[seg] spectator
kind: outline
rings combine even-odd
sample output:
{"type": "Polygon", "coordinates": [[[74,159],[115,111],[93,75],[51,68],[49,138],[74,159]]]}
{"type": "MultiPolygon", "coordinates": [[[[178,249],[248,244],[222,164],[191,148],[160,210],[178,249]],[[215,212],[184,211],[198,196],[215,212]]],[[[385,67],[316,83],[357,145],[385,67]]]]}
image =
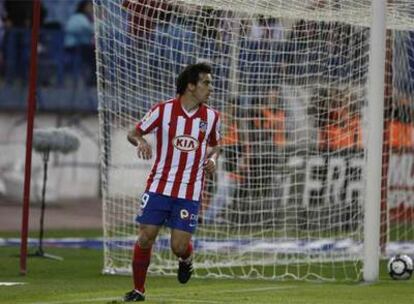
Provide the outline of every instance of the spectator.
{"type": "MultiPolygon", "coordinates": [[[[4,7],[6,11],[6,26],[12,28],[30,28],[31,26],[33,15],[33,0],[18,0],[20,1],[12,0],[4,0],[4,7]]],[[[47,13],[42,3],[41,4],[41,10],[40,21],[41,27],[43,24],[46,17],[47,13]]]]}
{"type": "Polygon", "coordinates": [[[177,75],[182,67],[194,61],[193,53],[196,53],[198,46],[194,44],[196,37],[193,20],[191,16],[187,16],[182,7],[175,6],[165,14],[165,20],[163,19],[158,22],[153,32],[153,40],[149,46],[148,51],[149,63],[151,67],[149,74],[153,80],[150,84],[150,89],[157,94],[156,99],[164,99],[171,88],[164,88],[162,85],[163,82],[171,82],[173,75],[177,75]]]}
{"type": "Polygon", "coordinates": [[[251,27],[249,38],[252,40],[259,40],[264,39],[274,41],[283,41],[285,29],[280,19],[276,18],[266,18],[263,16],[259,16],[259,18],[253,21],[251,27]]]}
{"type": "Polygon", "coordinates": [[[286,141],[285,116],[285,112],[283,109],[283,103],[280,97],[281,95],[281,89],[276,87],[269,89],[265,98],[261,100],[259,105],[257,109],[255,109],[256,114],[256,118],[254,121],[254,125],[256,129],[261,129],[263,133],[269,134],[268,138],[264,137],[263,139],[270,140],[275,146],[280,148],[284,146],[286,141]]]}
{"type": "Polygon", "coordinates": [[[356,102],[353,94],[349,93],[344,95],[340,92],[332,93],[331,97],[334,97],[330,101],[327,112],[327,122],[322,127],[319,134],[319,146],[324,150],[335,151],[343,149],[353,149],[358,150],[363,148],[362,140],[361,121],[359,113],[354,108],[356,102]]]}
{"type": "Polygon", "coordinates": [[[0,0],[0,75],[4,74],[3,73],[3,66],[4,62],[3,57],[3,42],[5,31],[4,21],[6,16],[6,14],[4,6],[4,0],[0,0]]]}
{"type": "Polygon", "coordinates": [[[230,48],[229,45],[233,35],[235,34],[231,32],[235,30],[233,29],[234,25],[234,13],[233,13],[229,11],[218,11],[217,14],[217,21],[218,25],[217,30],[217,36],[215,37],[218,51],[228,53],[230,48]]]}
{"type": "Polygon", "coordinates": [[[70,56],[72,63],[75,80],[80,75],[76,75],[80,72],[80,66],[85,66],[86,75],[86,81],[88,85],[92,85],[96,82],[95,73],[96,71],[94,39],[93,41],[94,34],[93,17],[93,6],[91,1],[87,0],[84,0],[79,3],[75,14],[70,17],[66,25],[65,30],[66,34],[64,43],[66,51],[70,56]]]}
{"type": "Polygon", "coordinates": [[[280,88],[272,87],[260,98],[253,100],[250,109],[244,112],[244,116],[240,121],[244,124],[239,133],[239,135],[242,139],[247,140],[245,158],[240,161],[241,165],[246,167],[245,181],[241,189],[240,197],[244,200],[240,200],[241,206],[235,205],[235,209],[246,212],[246,208],[255,208],[252,216],[244,212],[237,212],[242,216],[237,219],[240,222],[248,222],[267,219],[271,220],[274,215],[265,210],[271,210],[274,203],[274,194],[279,185],[275,182],[278,178],[278,171],[279,167],[283,162],[285,143],[285,113],[282,107],[282,102],[279,97],[280,88]],[[245,202],[250,203],[245,206],[245,202]]]}
{"type": "Polygon", "coordinates": [[[306,149],[310,147],[314,147],[316,145],[318,129],[315,126],[314,118],[309,111],[309,91],[305,88],[294,86],[284,86],[279,95],[283,100],[283,108],[285,112],[285,124],[287,145],[293,146],[297,149],[306,149]]]}
{"type": "Polygon", "coordinates": [[[386,126],[388,129],[388,138],[386,138],[386,143],[394,150],[399,151],[407,149],[414,149],[414,138],[413,115],[413,110],[410,105],[411,103],[409,99],[405,97],[401,98],[397,98],[396,105],[393,106],[391,117],[389,121],[386,126]]]}
{"type": "Polygon", "coordinates": [[[44,5],[48,12],[45,21],[45,26],[48,28],[53,28],[57,29],[57,28],[61,29],[65,25],[67,21],[75,10],[80,0],[73,0],[69,1],[67,0],[63,1],[49,0],[42,0],[43,5],[44,5]]]}
{"type": "Polygon", "coordinates": [[[163,20],[167,18],[166,16],[171,9],[171,6],[167,4],[162,1],[156,0],[144,0],[138,1],[128,0],[124,0],[123,6],[128,12],[130,28],[130,32],[139,38],[149,39],[153,30],[154,30],[158,20],[163,20]]]}
{"type": "MultiPolygon", "coordinates": [[[[5,0],[4,3],[5,16],[4,27],[5,29],[3,43],[3,47],[5,67],[5,76],[6,82],[11,83],[14,79],[19,78],[24,82],[27,81],[27,68],[22,68],[28,66],[30,49],[29,40],[30,42],[30,28],[32,23],[33,13],[33,0],[21,0],[17,1],[13,0],[5,0]]],[[[43,26],[46,14],[47,13],[41,2],[40,21],[40,26],[43,26]]]]}
{"type": "Polygon", "coordinates": [[[155,40],[159,47],[160,45],[165,48],[160,54],[163,57],[169,62],[173,63],[174,69],[177,73],[183,65],[189,64],[192,60],[191,55],[196,51],[196,47],[193,42],[195,38],[194,25],[194,21],[191,16],[187,16],[181,7],[177,6],[173,10],[170,15],[166,16],[166,22],[160,22],[157,26],[155,32],[155,40]]]}
{"type": "Polygon", "coordinates": [[[221,181],[217,185],[217,189],[213,199],[211,205],[207,207],[204,213],[203,220],[206,222],[219,222],[225,219],[226,215],[230,220],[235,218],[231,213],[238,212],[237,208],[231,208],[230,214],[224,214],[227,209],[224,208],[225,206],[234,205],[234,200],[239,200],[240,198],[239,191],[240,185],[243,181],[241,161],[242,161],[243,148],[240,136],[239,137],[240,121],[240,102],[236,99],[232,99],[224,112],[222,112],[222,133],[221,148],[223,157],[221,159],[220,168],[217,179],[221,181]]]}

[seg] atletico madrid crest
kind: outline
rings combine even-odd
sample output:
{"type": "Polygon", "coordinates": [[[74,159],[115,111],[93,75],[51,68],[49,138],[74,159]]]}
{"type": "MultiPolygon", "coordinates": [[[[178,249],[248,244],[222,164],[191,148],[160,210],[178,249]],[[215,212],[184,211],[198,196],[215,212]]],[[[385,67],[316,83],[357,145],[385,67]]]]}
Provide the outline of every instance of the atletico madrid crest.
{"type": "Polygon", "coordinates": [[[207,128],[207,122],[205,121],[200,121],[199,126],[201,132],[206,132],[207,128]]]}

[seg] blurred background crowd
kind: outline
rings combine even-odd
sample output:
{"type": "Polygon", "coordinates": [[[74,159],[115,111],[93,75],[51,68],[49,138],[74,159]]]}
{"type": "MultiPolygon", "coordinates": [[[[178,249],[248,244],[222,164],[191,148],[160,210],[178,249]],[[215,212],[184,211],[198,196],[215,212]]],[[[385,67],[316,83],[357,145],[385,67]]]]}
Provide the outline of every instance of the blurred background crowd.
{"type": "MultiPolygon", "coordinates": [[[[319,147],[328,149],[361,148],[363,143],[359,120],[365,101],[361,93],[367,77],[368,33],[366,28],[348,25],[341,22],[319,22],[259,16],[255,19],[238,17],[228,11],[212,10],[207,7],[191,13],[164,1],[150,0],[139,1],[125,0],[120,3],[114,1],[114,9],[122,9],[125,17],[117,29],[109,29],[107,44],[101,46],[101,54],[108,54],[108,61],[117,63],[111,76],[125,73],[131,89],[138,92],[131,95],[134,102],[145,111],[154,101],[169,98],[174,93],[167,85],[173,86],[176,73],[185,65],[196,60],[212,61],[214,67],[216,98],[229,107],[221,110],[233,117],[242,118],[249,125],[249,118],[258,117],[266,123],[254,122],[249,128],[273,130],[270,135],[276,144],[293,143],[307,145],[318,143],[319,147]],[[311,88],[313,83],[321,84],[325,80],[339,85],[326,88],[311,88]],[[355,89],[352,93],[349,88],[350,81],[355,89]],[[344,90],[341,86],[343,81],[347,83],[344,90]],[[234,90],[240,95],[234,98],[234,90]],[[234,110],[242,108],[248,111],[234,110]]],[[[41,30],[38,50],[39,60],[38,76],[39,80],[38,108],[47,111],[97,111],[96,76],[93,6],[91,0],[69,0],[63,1],[41,0],[41,30]]],[[[32,16],[32,0],[0,0],[0,109],[25,110],[22,86],[27,86],[30,49],[30,28],[32,16]]],[[[395,70],[401,66],[406,71],[403,78],[394,73],[394,91],[392,96],[398,112],[406,111],[404,124],[411,119],[410,96],[413,90],[414,64],[412,53],[413,34],[401,32],[405,56],[391,62],[395,70]]],[[[324,5],[320,0],[317,5],[324,5]]]]}
{"type": "MultiPolygon", "coordinates": [[[[174,94],[175,78],[184,65],[203,60],[212,63],[215,90],[211,103],[221,111],[223,120],[223,171],[242,189],[270,189],[276,184],[280,184],[288,158],[310,152],[362,156],[366,142],[363,123],[367,100],[365,89],[368,73],[369,32],[366,27],[337,21],[318,21],[245,15],[236,15],[233,11],[180,5],[173,5],[171,1],[149,0],[96,0],[95,11],[101,22],[95,25],[92,0],[41,0],[41,25],[38,50],[38,75],[37,108],[40,112],[55,115],[56,125],[64,124],[78,128],[91,142],[77,162],[78,167],[91,168],[99,184],[97,80],[95,50],[99,49],[98,59],[102,63],[100,85],[114,100],[102,100],[102,112],[125,113],[137,120],[154,102],[171,98],[174,94]],[[101,30],[100,45],[95,45],[95,27],[101,30]],[[105,1],[107,10],[101,9],[100,2],[105,1]],[[88,114],[91,125],[85,126],[88,114]]],[[[26,108],[33,1],[29,0],[0,0],[0,112],[16,111],[22,114],[26,108]]],[[[387,55],[385,143],[392,149],[409,151],[414,148],[413,94],[414,90],[414,36],[412,32],[395,30],[388,44],[393,53],[387,55]]],[[[22,125],[24,120],[18,117],[5,130],[5,145],[22,144],[24,140],[16,140],[17,125],[22,125]]],[[[275,197],[274,193],[258,193],[256,197],[275,197]]],[[[324,1],[315,1],[315,10],[323,8],[324,1]]],[[[9,162],[5,158],[3,167],[10,171],[9,162]]]]}
{"type": "MultiPolygon", "coordinates": [[[[38,47],[38,53],[39,59],[38,63],[39,95],[43,94],[41,88],[76,88],[80,86],[96,87],[94,30],[93,17],[93,6],[92,1],[84,0],[71,0],[65,1],[41,0],[40,35],[38,47]]],[[[2,87],[0,107],[4,109],[19,110],[24,109],[23,98],[17,88],[24,88],[28,82],[28,76],[30,49],[33,1],[29,0],[0,0],[0,80],[2,87]]],[[[40,109],[51,110],[72,110],[63,104],[54,105],[56,98],[50,99],[46,97],[39,99],[40,109]]],[[[79,100],[80,110],[95,111],[97,107],[96,98],[81,95],[78,99],[83,99],[83,103],[79,100]]],[[[74,100],[73,94],[69,94],[74,100]]]]}

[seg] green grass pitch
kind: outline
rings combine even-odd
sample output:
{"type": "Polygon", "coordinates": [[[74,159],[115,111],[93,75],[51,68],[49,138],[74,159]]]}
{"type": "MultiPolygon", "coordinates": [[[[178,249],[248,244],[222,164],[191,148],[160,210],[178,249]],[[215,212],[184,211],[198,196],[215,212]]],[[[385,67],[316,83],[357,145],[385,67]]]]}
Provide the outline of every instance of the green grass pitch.
{"type": "MultiPolygon", "coordinates": [[[[385,272],[385,263],[382,263],[380,281],[374,284],[354,283],[335,283],[319,282],[254,280],[210,279],[192,279],[187,285],[181,285],[177,282],[175,277],[155,276],[149,276],[147,282],[147,299],[145,303],[253,303],[272,303],[335,304],[339,303],[378,304],[403,304],[414,303],[414,279],[407,281],[392,281],[385,272]]],[[[131,278],[127,276],[110,276],[101,274],[102,264],[102,251],[90,249],[72,249],[46,248],[46,252],[62,256],[65,261],[57,261],[40,258],[28,258],[28,276],[22,276],[18,274],[19,268],[18,247],[0,247],[0,282],[23,282],[27,284],[14,286],[0,286],[0,303],[34,303],[41,304],[86,303],[118,303],[122,295],[131,288],[131,278]]],[[[46,237],[75,236],[69,232],[49,232],[46,237]]],[[[95,232],[82,232],[80,236],[93,236],[95,232]]],[[[18,236],[0,233],[0,237],[18,236]]],[[[36,249],[31,248],[31,253],[36,249]]]]}

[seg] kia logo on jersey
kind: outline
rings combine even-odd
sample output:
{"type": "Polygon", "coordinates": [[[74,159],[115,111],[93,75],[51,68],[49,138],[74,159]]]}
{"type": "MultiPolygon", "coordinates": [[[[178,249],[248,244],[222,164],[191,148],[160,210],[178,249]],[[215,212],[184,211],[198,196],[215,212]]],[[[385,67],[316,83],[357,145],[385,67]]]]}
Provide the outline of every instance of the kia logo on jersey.
{"type": "Polygon", "coordinates": [[[181,136],[176,136],[173,140],[173,144],[175,148],[179,149],[181,151],[186,152],[190,152],[195,150],[198,148],[199,144],[198,140],[188,135],[179,135],[181,136]]]}

